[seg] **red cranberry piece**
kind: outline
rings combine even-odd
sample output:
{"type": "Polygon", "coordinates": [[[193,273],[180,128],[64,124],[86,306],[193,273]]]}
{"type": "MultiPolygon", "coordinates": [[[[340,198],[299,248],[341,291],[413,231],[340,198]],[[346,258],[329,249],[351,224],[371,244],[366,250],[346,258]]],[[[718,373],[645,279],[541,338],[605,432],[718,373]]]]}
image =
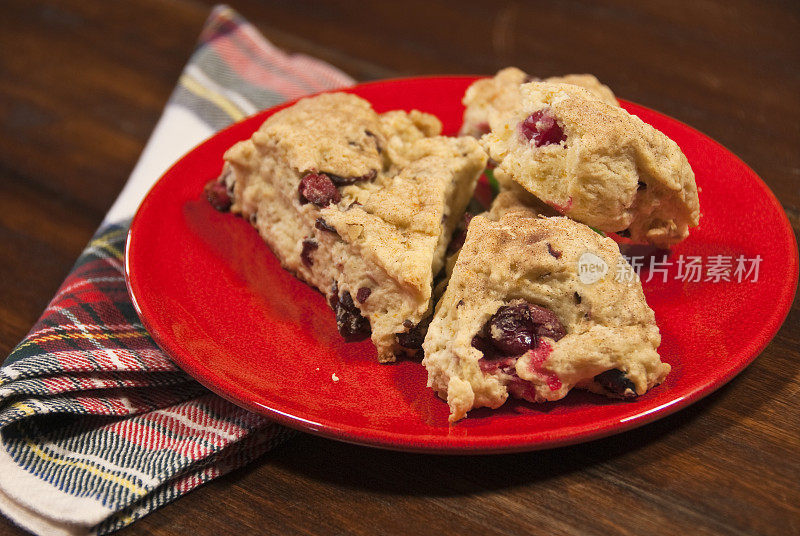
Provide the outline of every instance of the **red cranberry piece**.
{"type": "Polygon", "coordinates": [[[204,188],[204,193],[211,206],[222,213],[230,209],[232,202],[230,195],[225,184],[217,179],[214,179],[206,184],[204,188]]]}
{"type": "Polygon", "coordinates": [[[550,243],[547,243],[547,245],[548,253],[555,258],[558,259],[563,255],[560,251],[556,250],[552,247],[550,243]]]}
{"type": "Polygon", "coordinates": [[[332,181],[329,176],[323,173],[309,173],[302,178],[299,187],[300,199],[301,205],[310,202],[319,207],[323,207],[341,201],[341,195],[332,181]]]}
{"type": "Polygon", "coordinates": [[[358,289],[356,296],[356,300],[360,303],[364,303],[368,299],[371,294],[371,289],[367,287],[362,287],[358,289]]]}
{"type": "Polygon", "coordinates": [[[427,333],[428,328],[434,316],[430,315],[415,326],[410,321],[406,320],[403,325],[409,330],[407,332],[397,334],[397,340],[399,345],[408,349],[420,349],[427,333]]]}
{"type": "Polygon", "coordinates": [[[633,398],[637,397],[635,386],[632,381],[628,378],[624,372],[618,369],[610,369],[594,377],[594,380],[604,389],[613,394],[626,398],[633,398]]]}
{"type": "Polygon", "coordinates": [[[506,358],[492,359],[479,359],[479,366],[482,372],[490,374],[499,371],[509,375],[516,375],[515,367],[518,357],[504,357],[506,358]]]}
{"type": "Polygon", "coordinates": [[[535,112],[529,116],[519,124],[520,133],[528,140],[532,140],[536,147],[552,144],[556,144],[566,141],[566,137],[561,126],[559,125],[553,112],[548,108],[544,108],[535,112]]]}
{"type": "Polygon", "coordinates": [[[307,238],[303,240],[302,244],[301,259],[305,266],[310,267],[313,265],[313,259],[311,256],[314,251],[318,249],[319,245],[315,240],[307,238]]]}
{"type": "Polygon", "coordinates": [[[530,318],[534,325],[534,331],[538,336],[549,337],[557,341],[564,337],[566,333],[565,329],[555,314],[550,310],[540,306],[531,304],[527,304],[530,318]]]}
{"type": "Polygon", "coordinates": [[[339,298],[336,304],[336,319],[339,332],[347,341],[355,341],[362,340],[369,336],[370,332],[370,325],[367,319],[361,315],[360,311],[353,301],[349,292],[345,291],[339,298]]]}
{"type": "Polygon", "coordinates": [[[537,341],[526,303],[521,303],[514,305],[503,306],[489,319],[489,333],[493,346],[505,355],[520,355],[536,346],[537,341]]]}

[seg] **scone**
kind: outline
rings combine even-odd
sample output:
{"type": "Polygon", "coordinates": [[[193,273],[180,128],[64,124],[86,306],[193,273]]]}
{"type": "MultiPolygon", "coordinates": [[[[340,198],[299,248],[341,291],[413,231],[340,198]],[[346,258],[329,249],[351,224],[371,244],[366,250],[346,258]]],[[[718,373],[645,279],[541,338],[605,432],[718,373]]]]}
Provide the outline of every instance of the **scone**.
{"type": "Polygon", "coordinates": [[[693,171],[677,144],[661,132],[619,107],[611,106],[588,91],[575,85],[534,82],[520,86],[521,101],[512,112],[492,115],[491,132],[480,139],[497,165],[493,174],[500,184],[516,183],[566,216],[606,232],[615,232],[636,241],[666,248],[686,238],[690,228],[699,223],[699,203],[693,171]]]}
{"type": "Polygon", "coordinates": [[[390,112],[379,116],[365,99],[337,92],[306,99],[268,118],[249,140],[238,143],[226,152],[222,177],[207,187],[208,198],[224,209],[226,195],[232,211],[250,220],[285,268],[325,294],[335,312],[340,334],[352,341],[371,336],[381,362],[394,361],[395,355],[422,345],[417,326],[430,313],[433,275],[442,268],[448,241],[467,204],[488,158],[475,139],[439,137],[441,125],[435,117],[417,112],[390,112]]]}
{"type": "Polygon", "coordinates": [[[652,309],[648,307],[637,275],[620,253],[615,242],[566,217],[544,217],[520,205],[509,204],[496,222],[482,215],[473,218],[447,288],[437,307],[423,344],[429,385],[450,405],[450,422],[464,418],[469,410],[480,407],[499,408],[510,395],[533,402],[561,400],[574,386],[616,398],[634,398],[663,381],[671,366],[661,362],[657,349],[661,340],[652,309]]]}
{"type": "MultiPolygon", "coordinates": [[[[493,78],[482,79],[475,82],[467,89],[462,101],[465,106],[464,119],[460,134],[478,137],[489,132],[489,115],[509,112],[517,107],[520,99],[519,87],[524,83],[536,80],[516,67],[509,67],[499,71],[493,78]]],[[[585,88],[610,105],[618,106],[617,100],[610,88],[602,83],[594,76],[590,74],[571,74],[560,77],[551,77],[543,80],[547,82],[574,84],[585,88]]]]}

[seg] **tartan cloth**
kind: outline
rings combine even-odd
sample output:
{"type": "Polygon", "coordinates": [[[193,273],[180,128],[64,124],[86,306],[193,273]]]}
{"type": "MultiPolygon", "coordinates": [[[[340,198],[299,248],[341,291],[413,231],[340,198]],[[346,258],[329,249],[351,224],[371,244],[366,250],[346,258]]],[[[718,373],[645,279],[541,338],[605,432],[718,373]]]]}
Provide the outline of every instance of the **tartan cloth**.
{"type": "Polygon", "coordinates": [[[0,372],[0,510],[15,523],[36,534],[75,535],[112,533],[198,486],[252,460],[291,435],[290,431],[213,395],[177,368],[148,335],[128,298],[123,275],[123,252],[130,219],[147,191],[174,160],[215,131],[257,111],[309,93],[353,84],[349,77],[322,62],[300,55],[289,56],[277,49],[229,7],[216,6],[202,31],[197,48],[186,66],[158,124],[125,188],[38,322],[6,360],[0,372]]]}

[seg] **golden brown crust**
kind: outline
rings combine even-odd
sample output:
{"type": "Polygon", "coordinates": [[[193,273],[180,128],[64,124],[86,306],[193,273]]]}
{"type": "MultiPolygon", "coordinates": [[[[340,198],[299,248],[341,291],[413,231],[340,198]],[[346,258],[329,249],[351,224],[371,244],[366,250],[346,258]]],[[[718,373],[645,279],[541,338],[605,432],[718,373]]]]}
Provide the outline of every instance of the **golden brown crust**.
{"type": "MultiPolygon", "coordinates": [[[[460,134],[479,137],[489,131],[490,115],[507,113],[517,107],[520,97],[519,88],[522,84],[534,80],[523,71],[515,67],[509,67],[499,71],[494,77],[478,80],[471,85],[466,92],[462,101],[465,106],[464,119],[460,134]]],[[[596,97],[612,106],[618,106],[617,100],[610,88],[602,83],[594,76],[590,74],[570,74],[563,76],[546,78],[545,82],[573,84],[584,88],[593,93],[596,97]]]]}
{"type": "Polygon", "coordinates": [[[500,182],[515,182],[540,199],[572,218],[607,232],[628,231],[633,240],[668,247],[686,238],[689,228],[699,223],[699,204],[693,171],[677,144],[662,133],[621,108],[609,105],[587,91],[575,85],[534,82],[523,85],[520,90],[521,98],[517,108],[502,115],[492,116],[491,131],[481,141],[498,165],[494,173],[500,182]],[[555,117],[566,138],[564,142],[536,147],[519,133],[518,125],[533,113],[545,109],[555,117]]]}
{"type": "Polygon", "coordinates": [[[406,332],[429,312],[433,276],[444,263],[444,253],[453,229],[461,217],[486,162],[486,154],[475,139],[438,137],[442,125],[435,117],[416,111],[375,114],[368,102],[351,94],[333,93],[305,99],[269,118],[250,139],[234,145],[224,156],[230,171],[227,184],[234,190],[232,210],[251,220],[285,267],[333,299],[334,281],[339,295],[347,291],[353,299],[362,287],[370,290],[369,298],[356,306],[369,321],[380,361],[391,361],[399,349],[395,334],[406,332]],[[320,207],[300,199],[300,181],[309,173],[324,173],[342,182],[358,179],[337,188],[342,200],[320,207]],[[311,249],[303,244],[313,242],[311,249]]]}
{"type": "Polygon", "coordinates": [[[524,207],[509,205],[497,222],[483,216],[475,217],[470,224],[466,241],[456,262],[449,285],[439,304],[424,343],[425,355],[424,363],[429,373],[429,383],[450,405],[452,422],[461,418],[472,408],[484,406],[497,408],[508,398],[510,382],[521,379],[531,384],[522,397],[536,402],[561,399],[573,387],[602,391],[593,381],[594,376],[611,369],[623,370],[639,395],[662,381],[671,367],[662,363],[656,351],[660,338],[652,310],[647,306],[639,279],[621,255],[615,242],[596,233],[584,225],[562,217],[543,217],[524,207]],[[534,366],[530,352],[516,360],[516,379],[501,372],[484,373],[479,363],[484,354],[472,345],[473,338],[500,307],[519,299],[547,308],[555,314],[566,329],[566,336],[558,340],[544,339],[553,350],[542,363],[534,366]],[[588,253],[593,262],[607,267],[607,272],[596,281],[581,275],[581,258],[588,253]],[[559,382],[546,381],[546,376],[559,382]]]}

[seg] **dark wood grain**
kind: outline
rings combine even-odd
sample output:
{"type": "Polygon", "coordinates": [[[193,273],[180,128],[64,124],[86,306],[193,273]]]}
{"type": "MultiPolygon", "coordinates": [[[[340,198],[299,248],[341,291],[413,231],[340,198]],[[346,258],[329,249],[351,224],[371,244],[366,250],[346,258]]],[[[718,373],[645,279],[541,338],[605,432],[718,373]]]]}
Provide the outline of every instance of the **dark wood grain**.
{"type": "MultiPolygon", "coordinates": [[[[800,534],[800,411],[796,400],[800,389],[800,315],[797,300],[783,328],[754,364],[717,393],[677,414],[635,431],[583,445],[527,454],[473,457],[422,456],[369,449],[302,435],[245,468],[205,486],[126,529],[119,534],[358,534],[610,534],[777,535],[800,534]]],[[[619,1],[484,2],[407,0],[403,2],[270,2],[239,0],[235,6],[279,46],[321,57],[360,79],[432,73],[490,73],[509,64],[543,76],[573,72],[593,72],[623,97],[668,113],[719,140],[753,167],[775,192],[796,230],[800,230],[800,4],[794,1],[700,0],[682,3],[654,0],[627,3],[619,1]]],[[[0,36],[0,354],[6,355],[35,321],[126,180],[173,87],[212,3],[203,1],[12,1],[3,2],[0,36]]],[[[23,534],[2,518],[0,536],[23,534]]]]}

